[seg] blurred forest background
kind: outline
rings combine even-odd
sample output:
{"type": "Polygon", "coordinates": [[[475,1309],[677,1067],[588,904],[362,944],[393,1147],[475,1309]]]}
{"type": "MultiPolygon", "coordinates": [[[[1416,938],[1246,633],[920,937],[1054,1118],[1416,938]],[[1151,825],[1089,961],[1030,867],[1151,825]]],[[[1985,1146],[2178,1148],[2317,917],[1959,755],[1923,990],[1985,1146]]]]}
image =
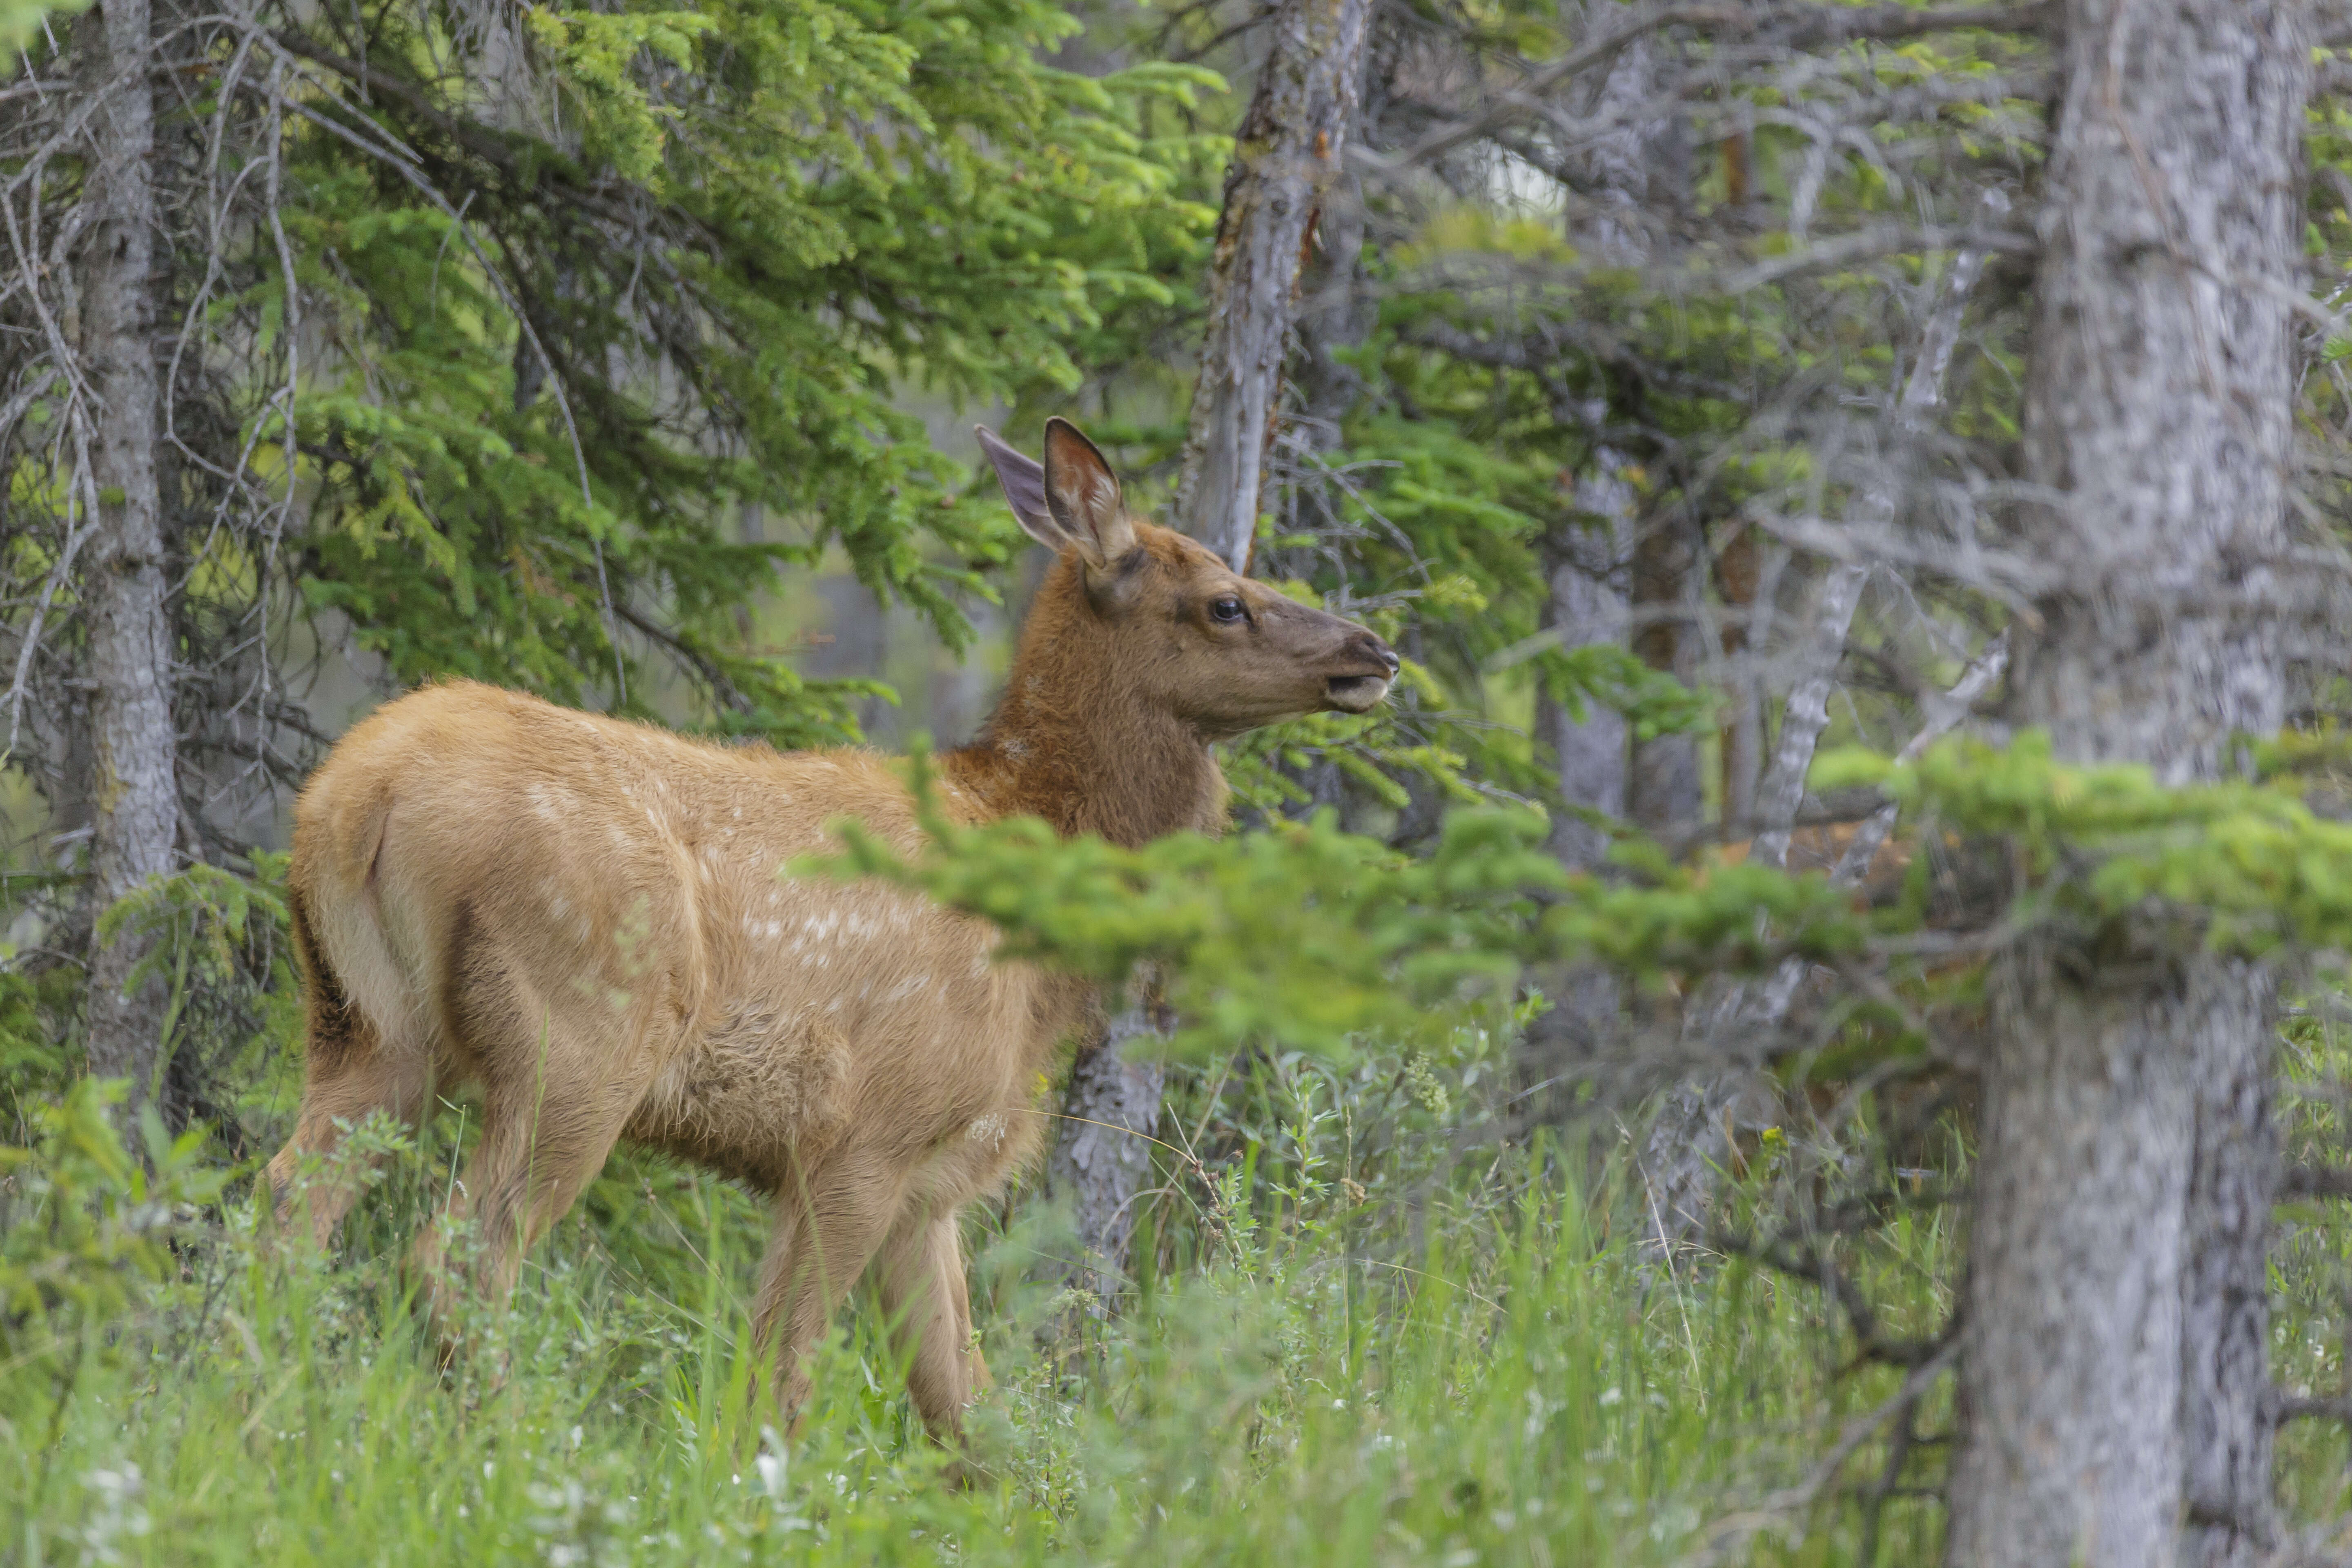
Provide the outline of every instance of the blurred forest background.
{"type": "Polygon", "coordinates": [[[2048,0],[2036,4],[1474,0],[110,0],[79,11],[0,5],[0,1563],[803,1561],[2118,1564],[2352,1563],[2352,1163],[2342,1148],[2352,854],[2345,723],[2352,379],[2352,12],[2315,0],[2048,0]],[[1230,745],[1236,830],[1128,851],[971,829],[913,867],[852,841],[852,868],[919,884],[1113,988],[1156,976],[1175,1029],[1080,1052],[1072,1088],[1121,1152],[1057,1152],[967,1235],[995,1390],[976,1417],[985,1485],[945,1488],[873,1321],[844,1320],[803,1433],[768,1427],[744,1312],[762,1209],[718,1178],[625,1150],[480,1330],[498,1350],[437,1368],[396,1261],[463,1156],[467,1107],[352,1142],[396,1156],[330,1258],[278,1246],[252,1186],[299,1098],[299,1008],[280,898],[291,792],[354,716],[452,673],[737,742],[953,745],[984,717],[1041,562],[976,458],[975,421],[1032,451],[1047,415],[1075,418],[1120,467],[1131,502],[1391,638],[1408,664],[1384,712],[1302,720],[1230,745]]]}

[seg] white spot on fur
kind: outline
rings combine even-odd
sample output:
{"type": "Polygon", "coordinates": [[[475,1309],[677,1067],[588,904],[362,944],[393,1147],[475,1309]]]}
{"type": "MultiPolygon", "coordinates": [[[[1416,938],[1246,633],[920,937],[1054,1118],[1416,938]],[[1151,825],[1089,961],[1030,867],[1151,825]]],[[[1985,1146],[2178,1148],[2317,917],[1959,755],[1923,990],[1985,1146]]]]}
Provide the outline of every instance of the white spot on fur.
{"type": "Polygon", "coordinates": [[[975,1120],[968,1126],[966,1135],[969,1140],[975,1142],[986,1142],[1000,1146],[1006,1132],[1005,1120],[1001,1113],[991,1112],[975,1120]]]}

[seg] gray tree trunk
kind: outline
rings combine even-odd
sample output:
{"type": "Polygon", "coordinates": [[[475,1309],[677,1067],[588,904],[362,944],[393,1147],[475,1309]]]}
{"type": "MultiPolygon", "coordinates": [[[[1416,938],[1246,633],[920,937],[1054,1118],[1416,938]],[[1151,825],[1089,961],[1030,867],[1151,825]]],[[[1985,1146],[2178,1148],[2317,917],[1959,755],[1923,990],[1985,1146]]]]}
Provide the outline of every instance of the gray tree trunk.
{"type": "MultiPolygon", "coordinates": [[[[1643,106],[1660,97],[1655,48],[1643,38],[1619,53],[1597,89],[1592,116],[1622,120],[1623,127],[1595,139],[1578,159],[1598,210],[1577,237],[1612,266],[1639,266],[1650,256],[1649,236],[1641,216],[1650,201],[1654,172],[1679,165],[1670,150],[1681,129],[1670,113],[1643,119],[1643,106]]],[[[1625,639],[1629,636],[1628,558],[1635,525],[1636,493],[1623,474],[1632,459],[1602,443],[1575,489],[1576,521],[1555,528],[1544,547],[1550,592],[1544,622],[1559,630],[1566,649],[1625,639]]],[[[1538,747],[1553,754],[1561,801],[1620,818],[1626,811],[1630,736],[1626,721],[1612,710],[1589,705],[1580,722],[1562,704],[1539,692],[1535,720],[1538,747]]],[[[1583,869],[1599,865],[1609,845],[1605,833],[1565,812],[1554,820],[1550,847],[1566,864],[1583,869]]],[[[1595,427],[1606,424],[1611,409],[1598,399],[1583,415],[1595,427]]]]}
{"type": "MultiPolygon", "coordinates": [[[[1669,182],[1683,172],[1682,126],[1672,111],[1644,116],[1644,107],[1661,101],[1657,49],[1646,37],[1629,46],[1613,60],[1596,90],[1591,114],[1622,120],[1622,128],[1597,138],[1577,159],[1595,207],[1574,237],[1614,266],[1639,266],[1652,251],[1643,210],[1651,205],[1654,182],[1669,182]]],[[[1629,554],[1636,529],[1637,495],[1625,472],[1633,459],[1606,444],[1599,444],[1574,489],[1575,520],[1555,525],[1543,545],[1549,592],[1541,625],[1559,630],[1562,649],[1626,642],[1631,633],[1629,554]]],[[[1622,820],[1627,814],[1632,738],[1626,719],[1614,710],[1588,703],[1580,721],[1564,703],[1538,689],[1532,724],[1538,756],[1550,753],[1561,810],[1553,815],[1549,847],[1564,866],[1588,871],[1604,864],[1610,835],[1575,808],[1622,820]]],[[[1523,1042],[1522,1074],[1538,1086],[1558,1082],[1601,1051],[1619,1022],[1623,999],[1616,978],[1601,965],[1575,965],[1553,978],[1552,1016],[1523,1042]]],[[[1587,424],[1601,428],[1611,415],[1607,399],[1597,398],[1581,412],[1587,424]]],[[[1666,192],[1667,205],[1677,203],[1680,192],[1666,192]]]]}
{"type": "MultiPolygon", "coordinates": [[[[1269,51],[1236,142],[1209,282],[1209,321],[1171,521],[1246,573],[1254,541],[1265,455],[1274,430],[1304,255],[1320,203],[1338,174],[1359,100],[1367,35],[1368,0],[1286,0],[1271,26],[1269,51]]],[[[1134,1195],[1150,1167],[1146,1135],[1159,1119],[1160,1073],[1128,1062],[1120,1050],[1097,1041],[1075,1064],[1052,1162],[1073,1189],[1080,1227],[1078,1237],[1098,1299],[1125,1276],[1134,1195]],[[1135,1148],[1134,1159],[1079,1151],[1078,1141],[1107,1131],[1066,1119],[1076,1115],[1128,1130],[1116,1136],[1135,1148]]]]}
{"type": "MultiPolygon", "coordinates": [[[[1622,640],[1628,626],[1623,544],[1631,525],[1632,487],[1612,469],[1580,479],[1575,489],[1579,511],[1603,520],[1599,527],[1558,530],[1546,549],[1550,591],[1543,623],[1559,630],[1564,650],[1622,640]]],[[[1554,761],[1560,801],[1615,819],[1626,813],[1629,725],[1614,709],[1588,703],[1580,721],[1564,703],[1539,693],[1534,721],[1538,754],[1549,752],[1554,761]]],[[[1570,868],[1588,870],[1601,864],[1611,842],[1607,833],[1580,816],[1564,811],[1554,816],[1549,842],[1555,856],[1570,868]]],[[[1619,456],[1603,448],[1608,461],[1619,456]]]]}
{"type": "Polygon", "coordinates": [[[1081,1252],[1063,1271],[1069,1283],[1091,1295],[1090,1310],[1100,1316],[1118,1296],[1127,1276],[1137,1197],[1150,1172],[1152,1143],[1161,1108],[1165,1069],[1155,1060],[1129,1060],[1125,1047],[1139,1040],[1139,1052],[1152,1053],[1166,1042],[1146,1008],[1135,1006],[1111,1020],[1106,1037],[1074,1074],[1047,1172],[1050,1188],[1073,1194],[1075,1231],[1081,1252]]]}
{"type": "Polygon", "coordinates": [[[1236,571],[1246,572],[1255,537],[1265,452],[1274,430],[1302,261],[1324,194],[1337,176],[1358,102],[1367,30],[1369,0],[1285,0],[1271,24],[1269,50],[1236,140],[1208,284],[1207,328],[1171,515],[1179,528],[1219,552],[1236,571]]]}
{"type": "MultiPolygon", "coordinates": [[[[2068,759],[2145,761],[2173,783],[2218,776],[2231,731],[2272,732],[2284,715],[2274,571],[2284,545],[2293,385],[2288,328],[2303,226],[2300,142],[2310,74],[2303,6],[2293,0],[2066,0],[2059,50],[2063,84],[2049,167],[2023,434],[2027,479],[2061,500],[2023,510],[2024,545],[2064,585],[2039,601],[2040,628],[2018,643],[2015,719],[2045,727],[2068,759]]],[[[2199,954],[2175,933],[2119,930],[2037,941],[1998,968],[1963,1321],[1960,1438],[1952,1467],[1947,1560],[1957,1568],[2097,1568],[2251,1561],[2270,1528],[2266,1435],[2261,1428],[2261,1240],[2273,1180],[2266,1100],[2271,990],[2257,973],[2199,954]]]]}
{"type": "MultiPolygon", "coordinates": [[[[1675,675],[1687,684],[1697,679],[1696,616],[1704,611],[1698,583],[1703,559],[1694,527],[1685,519],[1671,515],[1649,519],[1637,531],[1631,550],[1630,593],[1633,650],[1651,668],[1675,675]]],[[[1633,741],[1627,793],[1628,817],[1643,830],[1674,845],[1685,841],[1699,824],[1703,800],[1698,740],[1689,733],[1664,733],[1633,741]]]]}
{"type": "MultiPolygon", "coordinates": [[[[163,503],[157,458],[161,401],[153,299],[155,116],[148,65],[153,47],[150,0],[105,0],[78,26],[85,68],[101,98],[86,132],[90,173],[84,200],[92,214],[78,254],[81,372],[97,406],[86,410],[89,494],[98,530],[88,548],[86,584],[92,741],[91,898],[100,912],[173,864],[178,806],[163,503]]],[[[92,1073],[131,1079],[132,1110],[156,1090],[165,997],[159,980],[127,990],[129,975],[152,945],[141,932],[122,931],[111,940],[93,940],[88,985],[88,1056],[92,1073]]]]}
{"type": "Polygon", "coordinates": [[[2183,1432],[2187,1531],[2180,1560],[2193,1568],[2250,1568],[2267,1560],[2276,1537],[2267,1348],[2270,1322],[2267,1264],[2271,1221],[2280,1183],[2279,1150],[2272,1121],[2273,998],[2263,975],[2223,970],[2221,984],[2232,989],[2242,1015],[2207,1036],[2207,1057],[2195,1066],[2196,1125],[2188,1200],[2188,1270],[2183,1290],[2183,1432]]]}

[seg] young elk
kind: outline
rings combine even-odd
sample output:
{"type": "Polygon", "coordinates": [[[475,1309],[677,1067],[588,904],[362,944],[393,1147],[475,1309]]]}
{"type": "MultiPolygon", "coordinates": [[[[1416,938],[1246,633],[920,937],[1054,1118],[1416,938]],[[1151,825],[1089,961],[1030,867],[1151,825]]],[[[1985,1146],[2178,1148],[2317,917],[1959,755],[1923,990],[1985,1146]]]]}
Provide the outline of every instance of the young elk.
{"type": "MultiPolygon", "coordinates": [[[[268,1169],[282,1214],[293,1209],[297,1171],[373,1110],[414,1122],[441,1090],[472,1081],[482,1092],[483,1133],[446,1212],[474,1230],[470,1258],[452,1258],[442,1225],[419,1237],[415,1258],[436,1315],[446,1315],[461,1275],[496,1300],[511,1291],[522,1253],[567,1211],[622,1137],[674,1152],[774,1195],[774,1228],[757,1287],[754,1325],[777,1355],[777,1392],[789,1419],[807,1394],[806,1354],[851,1285],[870,1278],[910,1360],[909,1392],[930,1429],[949,1439],[984,1367],[973,1346],[957,1222],[963,1205],[995,1190],[1039,1145],[1038,1088],[1057,1046],[1095,1006],[1087,988],[1025,964],[992,963],[992,929],[896,889],[780,878],[791,857],[827,847],[826,822],[854,816],[908,854],[919,847],[913,805],[890,761],[862,750],[789,753],[709,745],[472,683],[452,681],[388,704],[343,738],[299,799],[289,884],[294,935],[309,993],[308,1084],[294,1135],[268,1169]]],[[[1024,813],[1130,847],[1175,829],[1217,830],[1226,795],[1210,742],[1307,711],[1368,711],[1386,695],[1399,660],[1372,633],[1236,575],[1199,543],[1129,517],[1105,458],[1072,425],[1048,422],[1042,466],[980,432],[1010,502],[1029,534],[1059,553],[1026,620],[1005,694],[978,740],[940,760],[942,805],[966,823],[1024,813]]],[[[348,1173],[307,1192],[311,1230],[322,1245],[358,1193],[348,1173]]]]}

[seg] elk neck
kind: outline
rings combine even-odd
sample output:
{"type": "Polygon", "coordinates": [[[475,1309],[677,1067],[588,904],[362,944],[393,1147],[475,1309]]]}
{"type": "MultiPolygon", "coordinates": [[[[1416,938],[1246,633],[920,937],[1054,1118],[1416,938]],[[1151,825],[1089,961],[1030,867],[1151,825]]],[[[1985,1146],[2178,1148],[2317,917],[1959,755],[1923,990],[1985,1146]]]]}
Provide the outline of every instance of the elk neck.
{"type": "Polygon", "coordinates": [[[1004,693],[976,740],[941,759],[946,778],[981,800],[990,816],[1038,816],[1065,837],[1091,833],[1129,847],[1176,830],[1219,831],[1225,814],[1226,784],[1207,743],[1189,722],[1145,696],[1115,647],[1116,633],[1097,616],[1086,601],[1082,572],[1073,553],[1066,552],[1051,570],[1024,624],[1004,693]]]}

